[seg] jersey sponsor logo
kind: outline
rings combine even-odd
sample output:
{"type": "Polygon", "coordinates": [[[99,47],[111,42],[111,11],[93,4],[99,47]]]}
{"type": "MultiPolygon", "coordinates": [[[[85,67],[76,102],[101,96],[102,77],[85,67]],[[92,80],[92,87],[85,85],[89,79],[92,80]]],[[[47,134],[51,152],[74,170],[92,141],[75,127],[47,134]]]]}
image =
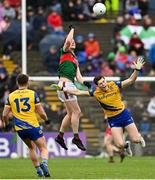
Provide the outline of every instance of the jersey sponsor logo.
{"type": "Polygon", "coordinates": [[[39,134],[42,134],[44,132],[41,130],[39,130],[39,134]]]}
{"type": "Polygon", "coordinates": [[[106,95],[102,95],[97,98],[100,100],[101,100],[105,98],[107,98],[113,96],[117,94],[117,92],[114,92],[106,95]]]}

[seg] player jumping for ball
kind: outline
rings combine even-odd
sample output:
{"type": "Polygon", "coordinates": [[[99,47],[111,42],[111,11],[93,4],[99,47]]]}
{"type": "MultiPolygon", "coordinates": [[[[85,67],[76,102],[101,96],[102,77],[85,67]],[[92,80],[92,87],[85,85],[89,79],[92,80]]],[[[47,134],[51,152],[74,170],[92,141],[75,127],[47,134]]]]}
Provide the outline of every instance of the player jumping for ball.
{"type": "Polygon", "coordinates": [[[115,145],[123,152],[125,149],[129,156],[132,156],[132,152],[130,146],[130,141],[124,142],[123,135],[123,128],[127,131],[130,138],[134,143],[140,143],[142,147],[145,147],[145,142],[143,138],[139,132],[135,124],[130,112],[125,107],[125,105],[122,100],[120,90],[124,88],[133,84],[136,80],[138,76],[139,71],[141,70],[144,64],[145,63],[143,58],[139,57],[134,63],[135,68],[134,71],[128,79],[122,81],[116,82],[110,81],[112,82],[106,82],[106,81],[105,77],[101,76],[97,76],[94,78],[94,82],[97,86],[96,89],[87,91],[82,91],[77,89],[73,89],[71,90],[67,88],[62,89],[70,94],[79,95],[85,95],[94,96],[100,104],[103,109],[104,113],[107,117],[108,119],[108,123],[111,129],[111,130],[115,145]]]}

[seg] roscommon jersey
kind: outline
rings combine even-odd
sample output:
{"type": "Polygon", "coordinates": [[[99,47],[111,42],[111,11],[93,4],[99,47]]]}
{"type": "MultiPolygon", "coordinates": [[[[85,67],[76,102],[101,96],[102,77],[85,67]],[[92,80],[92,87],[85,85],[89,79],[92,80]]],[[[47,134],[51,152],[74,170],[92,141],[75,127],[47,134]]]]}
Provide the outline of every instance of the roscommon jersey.
{"type": "Polygon", "coordinates": [[[78,61],[76,59],[74,54],[69,51],[66,52],[65,53],[61,47],[60,52],[60,58],[58,72],[58,76],[61,77],[65,77],[73,82],[74,82],[74,78],[76,77],[76,73],[78,64],[78,61]]]}
{"type": "Polygon", "coordinates": [[[104,113],[108,118],[111,117],[115,116],[121,113],[125,108],[125,106],[121,98],[120,90],[121,86],[121,82],[116,82],[116,83],[112,81],[107,83],[108,89],[109,90],[105,91],[102,90],[98,87],[90,93],[90,95],[95,97],[98,101],[103,109],[104,113]]]}
{"type": "Polygon", "coordinates": [[[10,94],[5,105],[6,106],[10,107],[13,114],[13,118],[15,126],[15,130],[31,129],[31,128],[35,127],[39,127],[39,123],[36,116],[35,110],[35,106],[39,104],[40,102],[39,98],[36,92],[32,90],[26,89],[22,89],[24,90],[17,89],[19,90],[16,90],[10,94]]]}

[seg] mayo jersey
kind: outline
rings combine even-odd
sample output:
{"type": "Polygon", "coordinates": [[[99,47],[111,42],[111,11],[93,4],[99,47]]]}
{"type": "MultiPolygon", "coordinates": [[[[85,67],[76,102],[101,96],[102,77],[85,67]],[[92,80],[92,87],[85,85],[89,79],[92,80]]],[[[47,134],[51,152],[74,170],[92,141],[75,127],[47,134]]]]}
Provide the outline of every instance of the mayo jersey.
{"type": "Polygon", "coordinates": [[[121,87],[121,82],[116,82],[116,83],[112,81],[112,82],[107,83],[108,89],[107,91],[103,91],[98,87],[93,91],[90,94],[90,95],[95,97],[98,101],[102,107],[105,115],[108,117],[112,117],[117,115],[121,113],[125,108],[125,106],[121,99],[120,89],[121,87]]]}
{"type": "Polygon", "coordinates": [[[30,129],[34,127],[38,127],[39,125],[36,115],[35,110],[35,106],[39,104],[40,102],[39,98],[37,94],[37,93],[32,90],[27,89],[19,90],[20,89],[16,90],[10,94],[5,105],[6,106],[11,107],[11,110],[13,114],[13,118],[16,130],[30,129]]]}
{"type": "Polygon", "coordinates": [[[75,55],[68,51],[69,52],[64,52],[62,48],[60,50],[60,59],[58,71],[58,76],[61,77],[65,77],[69,79],[73,82],[74,82],[74,78],[76,77],[76,73],[78,64],[78,62],[75,57],[75,55]]]}

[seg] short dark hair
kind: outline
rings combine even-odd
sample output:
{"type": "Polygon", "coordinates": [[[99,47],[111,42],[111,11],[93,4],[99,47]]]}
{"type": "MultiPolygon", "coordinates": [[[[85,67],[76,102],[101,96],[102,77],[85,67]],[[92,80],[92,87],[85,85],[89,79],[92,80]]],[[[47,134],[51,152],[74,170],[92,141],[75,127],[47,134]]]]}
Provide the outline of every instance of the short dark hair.
{"type": "Polygon", "coordinates": [[[105,79],[105,77],[100,75],[98,76],[96,76],[93,81],[94,81],[95,84],[98,85],[98,81],[103,78],[105,79]]]}
{"type": "Polygon", "coordinates": [[[16,82],[17,80],[18,85],[26,85],[27,84],[29,80],[29,76],[25,74],[19,74],[17,77],[16,82]]]}

